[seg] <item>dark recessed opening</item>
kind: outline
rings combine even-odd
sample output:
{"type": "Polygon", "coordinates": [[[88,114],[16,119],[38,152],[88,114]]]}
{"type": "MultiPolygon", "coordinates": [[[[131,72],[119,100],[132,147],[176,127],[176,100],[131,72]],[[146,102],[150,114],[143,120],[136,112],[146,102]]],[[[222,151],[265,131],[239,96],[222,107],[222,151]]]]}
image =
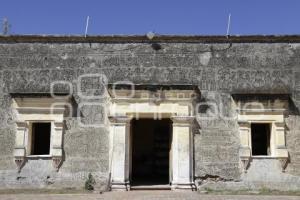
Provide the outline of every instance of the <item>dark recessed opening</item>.
{"type": "Polygon", "coordinates": [[[252,155],[270,155],[270,136],[271,130],[270,124],[264,123],[255,123],[251,124],[251,129],[252,147],[252,155]]]}
{"type": "Polygon", "coordinates": [[[50,141],[51,127],[51,123],[33,123],[32,126],[32,147],[31,154],[34,155],[49,155],[50,153],[50,141]]]}
{"type": "Polygon", "coordinates": [[[158,185],[169,184],[169,159],[171,140],[171,128],[172,124],[170,119],[155,120],[151,119],[141,119],[137,120],[132,120],[132,171],[131,175],[132,185],[158,185]]]}

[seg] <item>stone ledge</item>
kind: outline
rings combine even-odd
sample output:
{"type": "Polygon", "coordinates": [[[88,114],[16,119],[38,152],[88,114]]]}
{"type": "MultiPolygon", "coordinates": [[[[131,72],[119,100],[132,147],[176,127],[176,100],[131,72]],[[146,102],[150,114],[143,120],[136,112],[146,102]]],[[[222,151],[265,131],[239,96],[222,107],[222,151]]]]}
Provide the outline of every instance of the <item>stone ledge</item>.
{"type": "Polygon", "coordinates": [[[81,35],[18,35],[0,36],[0,43],[153,43],[157,42],[170,43],[300,43],[300,35],[245,35],[243,36],[233,35],[227,38],[225,35],[155,35],[152,40],[147,39],[146,35],[93,35],[85,37],[81,35]]]}

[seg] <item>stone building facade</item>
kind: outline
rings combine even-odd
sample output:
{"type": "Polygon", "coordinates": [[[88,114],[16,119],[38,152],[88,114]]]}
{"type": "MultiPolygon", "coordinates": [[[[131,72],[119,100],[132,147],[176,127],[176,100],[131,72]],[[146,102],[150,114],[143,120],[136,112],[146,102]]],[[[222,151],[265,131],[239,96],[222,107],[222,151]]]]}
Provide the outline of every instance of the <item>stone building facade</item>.
{"type": "Polygon", "coordinates": [[[82,188],[90,172],[95,179],[97,187],[105,190],[114,189],[128,190],[137,186],[158,185],[175,189],[221,189],[236,190],[267,188],[281,190],[300,190],[300,120],[299,116],[300,96],[300,36],[233,36],[228,38],[221,36],[156,36],[152,39],[142,36],[0,36],[0,188],[82,188]]]}

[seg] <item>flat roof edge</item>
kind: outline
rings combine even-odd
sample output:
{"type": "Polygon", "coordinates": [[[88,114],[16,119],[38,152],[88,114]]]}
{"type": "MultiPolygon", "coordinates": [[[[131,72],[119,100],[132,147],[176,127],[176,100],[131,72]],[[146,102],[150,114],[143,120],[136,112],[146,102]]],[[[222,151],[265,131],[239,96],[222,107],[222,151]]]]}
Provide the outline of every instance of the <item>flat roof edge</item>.
{"type": "Polygon", "coordinates": [[[7,35],[9,36],[0,35],[0,43],[300,43],[300,35],[243,35],[241,36],[237,35],[229,36],[229,37],[217,35],[156,35],[152,40],[148,39],[146,35],[94,35],[85,37],[80,35],[7,35]]]}

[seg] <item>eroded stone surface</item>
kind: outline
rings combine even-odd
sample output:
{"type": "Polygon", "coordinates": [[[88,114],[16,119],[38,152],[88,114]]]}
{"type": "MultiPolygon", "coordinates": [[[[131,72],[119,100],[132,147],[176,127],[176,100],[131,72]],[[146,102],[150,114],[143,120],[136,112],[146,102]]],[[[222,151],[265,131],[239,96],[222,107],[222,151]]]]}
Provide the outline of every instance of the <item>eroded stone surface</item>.
{"type": "MultiPolygon", "coordinates": [[[[15,118],[11,106],[11,94],[16,93],[30,94],[37,93],[50,93],[51,85],[54,81],[69,81],[73,87],[74,109],[82,102],[97,103],[106,103],[107,95],[101,92],[101,88],[94,88],[96,82],[86,82],[82,85],[85,95],[104,95],[96,99],[86,99],[78,94],[78,76],[86,74],[104,74],[109,84],[118,81],[131,81],[135,84],[152,84],[175,85],[190,84],[198,86],[202,94],[201,101],[206,102],[215,102],[219,113],[229,118],[219,117],[211,120],[197,119],[200,129],[195,131],[194,145],[195,151],[195,177],[197,181],[208,175],[222,177],[219,185],[232,183],[231,187],[241,188],[237,184],[252,188],[256,185],[266,185],[284,189],[300,187],[299,179],[300,173],[300,128],[298,109],[300,105],[300,45],[284,43],[239,43],[234,43],[231,48],[226,44],[186,44],[162,43],[162,50],[154,51],[149,44],[109,44],[93,43],[89,44],[29,43],[16,43],[12,44],[0,44],[0,169],[0,187],[82,187],[89,172],[93,173],[101,187],[105,188],[109,174],[109,143],[108,126],[93,128],[79,126],[74,113],[68,121],[69,126],[64,135],[64,148],[65,160],[59,172],[55,172],[48,160],[29,160],[20,174],[17,173],[13,155],[15,127],[14,122],[15,118]],[[286,136],[287,147],[291,158],[285,173],[280,173],[280,166],[275,161],[261,160],[252,163],[248,174],[243,174],[238,155],[239,139],[237,120],[228,119],[237,115],[232,105],[231,94],[237,93],[290,94],[292,105],[285,119],[288,128],[286,136]],[[96,90],[84,90],[92,88],[96,90]],[[234,181],[239,181],[236,185],[234,181]]],[[[89,107],[82,107],[83,123],[99,123],[106,114],[99,108],[89,107]]],[[[204,116],[214,112],[214,108],[207,107],[196,111],[196,115],[204,116]]],[[[70,88],[62,86],[55,89],[61,92],[69,92],[70,88]]]]}

